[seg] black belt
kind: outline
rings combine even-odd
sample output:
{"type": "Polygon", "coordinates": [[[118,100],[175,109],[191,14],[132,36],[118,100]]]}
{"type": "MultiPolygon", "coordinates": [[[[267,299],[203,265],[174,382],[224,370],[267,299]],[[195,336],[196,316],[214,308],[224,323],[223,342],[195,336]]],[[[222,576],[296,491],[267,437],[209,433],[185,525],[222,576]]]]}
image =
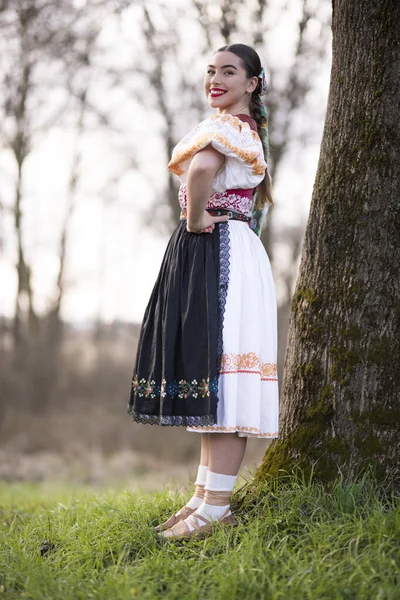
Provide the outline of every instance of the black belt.
{"type": "MultiPolygon", "coordinates": [[[[229,216],[230,220],[236,220],[248,223],[251,221],[251,217],[246,216],[241,213],[227,209],[215,209],[209,208],[211,209],[206,209],[208,213],[212,216],[225,216],[225,215],[229,216]]],[[[182,219],[186,219],[186,215],[181,211],[180,218],[182,219]]]]}

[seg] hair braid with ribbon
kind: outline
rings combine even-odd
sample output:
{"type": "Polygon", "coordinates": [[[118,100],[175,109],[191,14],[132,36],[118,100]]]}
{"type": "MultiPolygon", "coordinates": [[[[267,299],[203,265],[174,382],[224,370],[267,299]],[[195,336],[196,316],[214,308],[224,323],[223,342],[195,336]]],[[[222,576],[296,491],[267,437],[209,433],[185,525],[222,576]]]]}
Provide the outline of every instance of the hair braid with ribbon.
{"type": "MultiPolygon", "coordinates": [[[[266,110],[262,98],[267,93],[267,85],[264,68],[261,66],[261,62],[258,54],[253,48],[244,44],[231,44],[218,49],[218,51],[228,51],[233,53],[240,58],[245,69],[248,78],[258,77],[258,83],[251,95],[249,106],[250,113],[256,122],[259,136],[263,147],[264,157],[268,166],[269,152],[268,119],[266,110]]],[[[257,186],[256,205],[257,209],[262,209],[266,204],[273,205],[270,173],[267,166],[265,176],[261,183],[257,186]]]]}
{"type": "Polygon", "coordinates": [[[260,118],[259,121],[260,137],[263,143],[264,150],[266,160],[268,163],[269,151],[268,121],[266,109],[262,100],[262,96],[267,93],[267,85],[266,81],[264,68],[262,68],[260,73],[258,77],[260,81],[253,95],[256,95],[252,99],[255,109],[258,110],[260,118]]]}
{"type": "Polygon", "coordinates": [[[262,68],[258,76],[259,82],[251,97],[250,106],[250,110],[251,114],[257,123],[258,133],[262,143],[264,153],[264,157],[267,164],[266,172],[264,180],[258,186],[257,191],[256,206],[261,209],[266,204],[273,205],[271,189],[271,180],[268,167],[269,159],[269,146],[268,123],[268,118],[265,106],[261,97],[267,93],[267,85],[264,68],[262,68]]]}

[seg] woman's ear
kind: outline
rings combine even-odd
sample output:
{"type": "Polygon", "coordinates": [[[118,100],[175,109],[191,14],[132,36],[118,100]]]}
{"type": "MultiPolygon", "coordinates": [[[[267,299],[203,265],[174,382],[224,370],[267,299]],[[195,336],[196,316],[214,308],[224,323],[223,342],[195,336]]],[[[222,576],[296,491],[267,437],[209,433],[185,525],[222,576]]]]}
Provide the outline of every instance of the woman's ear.
{"type": "Polygon", "coordinates": [[[246,90],[250,93],[253,93],[257,87],[258,83],[258,77],[252,77],[249,81],[248,90],[246,90]]]}

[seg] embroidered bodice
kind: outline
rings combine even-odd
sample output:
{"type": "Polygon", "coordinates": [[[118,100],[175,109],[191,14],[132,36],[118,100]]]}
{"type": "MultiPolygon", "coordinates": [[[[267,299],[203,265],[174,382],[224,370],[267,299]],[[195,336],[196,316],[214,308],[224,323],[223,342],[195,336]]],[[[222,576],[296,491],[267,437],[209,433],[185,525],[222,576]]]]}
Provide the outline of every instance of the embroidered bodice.
{"type": "MultiPolygon", "coordinates": [[[[221,209],[231,211],[242,214],[248,218],[252,218],[253,198],[253,189],[231,189],[223,192],[213,192],[210,197],[206,207],[206,209],[221,209]]],[[[178,198],[183,213],[186,213],[187,203],[186,184],[181,184],[180,186],[178,198]]]]}
{"type": "Polygon", "coordinates": [[[181,183],[179,194],[179,203],[184,214],[187,206],[186,181],[188,169],[193,156],[200,150],[210,144],[218,151],[225,156],[225,162],[214,178],[211,195],[206,208],[233,211],[249,219],[249,225],[258,235],[261,227],[261,220],[267,211],[267,207],[262,211],[254,208],[254,190],[264,177],[266,168],[261,141],[258,135],[256,121],[247,115],[216,115],[210,117],[201,122],[180,141],[174,149],[168,166],[169,170],[179,176],[181,183]]]}

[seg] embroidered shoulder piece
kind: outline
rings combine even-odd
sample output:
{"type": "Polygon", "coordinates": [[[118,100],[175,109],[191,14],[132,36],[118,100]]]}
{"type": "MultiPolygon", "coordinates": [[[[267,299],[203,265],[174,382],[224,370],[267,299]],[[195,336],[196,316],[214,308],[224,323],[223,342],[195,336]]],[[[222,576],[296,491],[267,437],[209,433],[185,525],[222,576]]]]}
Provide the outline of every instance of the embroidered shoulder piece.
{"type": "Polygon", "coordinates": [[[216,176],[213,183],[213,189],[218,192],[222,192],[228,189],[242,188],[247,189],[256,187],[264,178],[266,166],[261,142],[257,133],[251,129],[249,124],[232,115],[213,115],[200,123],[181,140],[174,149],[168,166],[169,170],[179,176],[182,182],[186,182],[186,176],[191,160],[196,153],[210,144],[218,151],[225,156],[225,163],[216,176]]]}

